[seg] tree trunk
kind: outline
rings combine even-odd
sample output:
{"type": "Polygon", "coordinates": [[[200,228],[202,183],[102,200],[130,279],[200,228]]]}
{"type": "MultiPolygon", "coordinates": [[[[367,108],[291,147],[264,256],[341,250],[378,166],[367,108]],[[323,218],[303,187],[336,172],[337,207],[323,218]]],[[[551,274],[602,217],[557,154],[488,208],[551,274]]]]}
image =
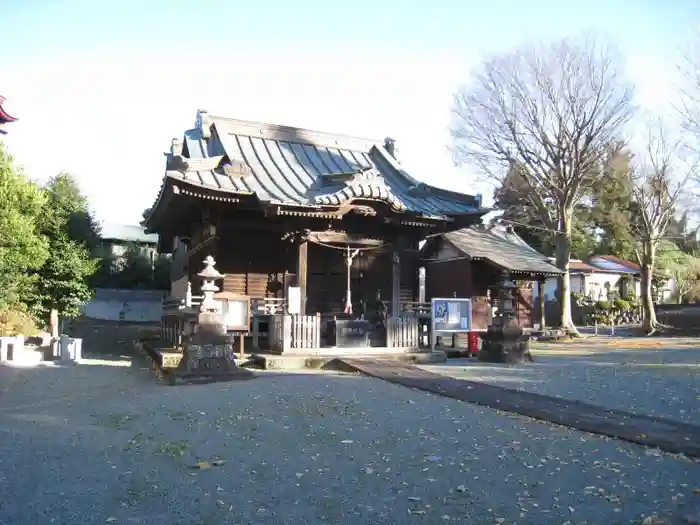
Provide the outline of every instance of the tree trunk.
{"type": "Polygon", "coordinates": [[[658,324],[654,306],[652,290],[652,281],[655,262],[655,247],[653,243],[649,243],[645,248],[642,263],[642,298],[643,328],[647,334],[653,334],[658,328],[658,324]]]}
{"type": "Polygon", "coordinates": [[[558,268],[564,272],[559,281],[558,292],[561,310],[560,327],[572,335],[579,335],[572,320],[570,275],[569,272],[571,249],[571,238],[573,210],[569,209],[565,209],[561,211],[560,233],[557,237],[556,264],[558,268]]]}

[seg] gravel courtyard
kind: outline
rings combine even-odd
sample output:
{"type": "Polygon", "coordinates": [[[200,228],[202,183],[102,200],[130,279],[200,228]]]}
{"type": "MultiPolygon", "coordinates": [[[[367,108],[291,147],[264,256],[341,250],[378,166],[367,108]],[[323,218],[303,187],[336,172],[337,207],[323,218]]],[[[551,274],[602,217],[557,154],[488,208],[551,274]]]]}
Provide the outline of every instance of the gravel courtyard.
{"type": "Polygon", "coordinates": [[[261,372],[253,381],[174,387],[160,386],[142,372],[129,367],[80,365],[72,367],[0,370],[0,495],[1,525],[134,523],[174,525],[207,524],[517,524],[689,524],[700,517],[700,465],[688,459],[435,396],[364,377],[317,372],[302,374],[261,372]]]}
{"type": "Polygon", "coordinates": [[[452,359],[443,364],[422,366],[427,370],[445,375],[574,400],[579,400],[606,407],[668,418],[700,425],[700,344],[695,347],[674,347],[672,342],[661,342],[658,347],[634,348],[635,340],[621,340],[611,347],[594,343],[560,344],[534,344],[532,352],[536,362],[513,366],[483,363],[473,359],[452,359]]]}

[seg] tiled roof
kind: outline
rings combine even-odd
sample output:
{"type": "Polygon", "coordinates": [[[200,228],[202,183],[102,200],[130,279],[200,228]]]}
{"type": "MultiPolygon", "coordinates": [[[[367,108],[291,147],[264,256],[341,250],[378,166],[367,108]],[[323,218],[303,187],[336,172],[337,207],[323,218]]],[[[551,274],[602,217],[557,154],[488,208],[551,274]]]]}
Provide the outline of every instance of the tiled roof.
{"type": "Polygon", "coordinates": [[[430,186],[411,177],[391,154],[392,144],[373,140],[212,116],[200,110],[197,127],[186,132],[183,141],[173,141],[161,194],[168,184],[188,185],[228,195],[255,195],[261,202],[303,207],[340,206],[354,198],[382,200],[400,212],[412,212],[424,217],[444,219],[462,214],[482,214],[489,210],[481,208],[481,196],[466,195],[430,186]]]}
{"type": "Polygon", "coordinates": [[[618,270],[636,273],[641,271],[640,265],[631,261],[624,260],[612,255],[594,255],[589,258],[589,264],[597,268],[610,271],[618,270]],[[619,268],[612,268],[609,266],[602,264],[596,264],[596,259],[611,263],[619,268]]]}
{"type": "Polygon", "coordinates": [[[569,265],[570,272],[572,271],[577,272],[592,273],[596,271],[596,268],[582,261],[576,260],[570,260],[569,265]]]}
{"type": "Polygon", "coordinates": [[[518,235],[506,228],[497,226],[487,229],[480,227],[472,227],[445,234],[444,238],[454,245],[459,251],[473,259],[483,259],[512,272],[549,275],[556,275],[564,273],[548,261],[547,257],[543,255],[530,246],[518,235]]]}
{"type": "Polygon", "coordinates": [[[158,242],[158,234],[146,234],[144,228],[139,226],[108,223],[101,226],[100,238],[109,241],[136,242],[134,243],[155,244],[158,242]]]}

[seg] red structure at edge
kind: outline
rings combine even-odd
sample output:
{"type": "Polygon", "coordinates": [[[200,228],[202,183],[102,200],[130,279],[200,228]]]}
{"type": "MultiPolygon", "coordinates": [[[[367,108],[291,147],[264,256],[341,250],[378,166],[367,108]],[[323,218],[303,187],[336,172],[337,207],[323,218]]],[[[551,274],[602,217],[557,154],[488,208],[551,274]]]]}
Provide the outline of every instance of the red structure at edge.
{"type": "Polygon", "coordinates": [[[4,97],[0,96],[0,134],[7,133],[2,129],[4,124],[16,121],[18,119],[10,115],[4,110],[2,106],[5,101],[4,97]]]}

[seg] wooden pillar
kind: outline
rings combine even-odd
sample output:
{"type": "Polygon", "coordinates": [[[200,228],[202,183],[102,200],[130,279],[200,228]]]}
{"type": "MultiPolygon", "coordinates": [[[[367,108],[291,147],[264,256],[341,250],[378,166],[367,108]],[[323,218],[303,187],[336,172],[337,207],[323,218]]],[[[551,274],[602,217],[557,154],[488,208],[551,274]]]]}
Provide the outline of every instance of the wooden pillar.
{"type": "Polygon", "coordinates": [[[396,247],[392,253],[392,286],[391,309],[391,316],[398,316],[400,313],[400,298],[401,282],[400,278],[401,274],[401,268],[400,251],[396,247]]]}
{"type": "Polygon", "coordinates": [[[545,286],[545,277],[539,277],[537,281],[538,297],[539,301],[538,306],[538,314],[540,327],[540,331],[545,329],[545,292],[544,294],[545,286]]]}
{"type": "Polygon", "coordinates": [[[298,247],[298,252],[296,272],[297,278],[297,285],[300,289],[300,315],[306,315],[307,299],[307,288],[308,266],[308,241],[304,238],[300,240],[298,247]]]}

